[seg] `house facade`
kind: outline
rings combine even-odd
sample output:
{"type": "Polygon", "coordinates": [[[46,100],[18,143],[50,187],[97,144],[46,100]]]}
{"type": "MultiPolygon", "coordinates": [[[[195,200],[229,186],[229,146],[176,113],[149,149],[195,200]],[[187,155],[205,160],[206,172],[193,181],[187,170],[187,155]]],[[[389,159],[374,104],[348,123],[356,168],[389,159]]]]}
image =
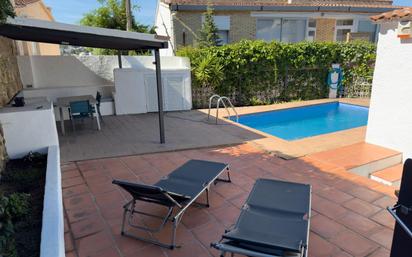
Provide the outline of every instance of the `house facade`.
{"type": "Polygon", "coordinates": [[[155,24],[159,35],[170,36],[170,48],[162,54],[171,55],[180,47],[184,46],[195,45],[203,22],[205,12],[208,4],[212,6],[215,14],[214,18],[223,44],[231,43],[246,39],[257,39],[269,41],[275,40],[283,42],[316,41],[344,41],[356,39],[364,39],[376,42],[378,27],[368,19],[371,15],[395,9],[392,5],[392,0],[258,0],[245,0],[241,1],[227,0],[158,0],[155,24]]]}
{"type": "Polygon", "coordinates": [[[410,114],[412,107],[412,102],[410,98],[412,91],[410,84],[410,76],[412,68],[412,64],[406,60],[412,59],[412,7],[410,7],[385,13],[370,17],[373,21],[380,24],[380,28],[379,41],[377,45],[377,53],[373,81],[368,123],[366,137],[366,142],[389,148],[403,153],[403,159],[412,158],[412,135],[410,132],[412,129],[412,118],[410,114]]]}
{"type": "MultiPolygon", "coordinates": [[[[20,17],[36,19],[51,21],[54,21],[54,18],[52,14],[51,9],[44,4],[43,0],[14,0],[14,4],[16,15],[20,17]]],[[[17,48],[20,55],[60,55],[60,46],[58,45],[41,43],[33,42],[25,42],[17,41],[17,48]]]]}

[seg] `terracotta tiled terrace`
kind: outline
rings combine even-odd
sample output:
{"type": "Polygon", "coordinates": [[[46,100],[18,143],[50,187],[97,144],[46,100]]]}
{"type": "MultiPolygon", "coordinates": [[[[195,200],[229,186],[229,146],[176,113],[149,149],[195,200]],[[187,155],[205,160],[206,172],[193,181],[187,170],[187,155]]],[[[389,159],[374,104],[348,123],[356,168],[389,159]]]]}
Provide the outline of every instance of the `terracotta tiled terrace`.
{"type": "MultiPolygon", "coordinates": [[[[62,166],[63,176],[63,190],[65,213],[65,234],[67,257],[121,257],[179,256],[183,257],[206,256],[218,256],[218,253],[209,247],[210,243],[218,241],[225,228],[229,227],[238,217],[240,209],[256,178],[262,177],[309,183],[313,186],[311,231],[309,245],[309,257],[388,257],[391,244],[394,223],[384,207],[394,203],[393,188],[378,183],[366,178],[347,172],[345,168],[310,156],[287,161],[268,154],[256,148],[250,143],[240,145],[235,146],[112,158],[67,163],[62,166]],[[123,204],[128,200],[128,194],[110,183],[114,178],[153,183],[189,159],[201,159],[228,162],[231,166],[233,183],[219,183],[211,188],[211,205],[208,209],[194,207],[187,211],[178,229],[177,241],[184,246],[175,250],[169,250],[121,236],[120,231],[123,204]]],[[[170,230],[159,233],[145,236],[160,238],[168,238],[170,230]]],[[[161,210],[152,208],[153,213],[161,210]]],[[[145,223],[153,223],[146,219],[145,223]]]]}

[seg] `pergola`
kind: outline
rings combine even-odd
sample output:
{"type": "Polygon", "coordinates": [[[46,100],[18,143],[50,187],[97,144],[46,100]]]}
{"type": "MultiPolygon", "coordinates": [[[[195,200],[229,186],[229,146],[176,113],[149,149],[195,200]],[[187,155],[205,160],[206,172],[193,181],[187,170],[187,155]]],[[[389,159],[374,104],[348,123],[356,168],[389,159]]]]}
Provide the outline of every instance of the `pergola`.
{"type": "MultiPolygon", "coordinates": [[[[0,25],[0,35],[11,39],[64,45],[68,45],[90,47],[111,49],[120,50],[154,50],[156,78],[160,137],[160,143],[165,143],[164,123],[163,100],[161,77],[160,58],[159,49],[168,47],[167,38],[152,34],[140,33],[110,29],[82,26],[39,20],[22,18],[8,19],[6,23],[0,25]]],[[[121,68],[121,59],[119,54],[119,65],[121,68]]]]}

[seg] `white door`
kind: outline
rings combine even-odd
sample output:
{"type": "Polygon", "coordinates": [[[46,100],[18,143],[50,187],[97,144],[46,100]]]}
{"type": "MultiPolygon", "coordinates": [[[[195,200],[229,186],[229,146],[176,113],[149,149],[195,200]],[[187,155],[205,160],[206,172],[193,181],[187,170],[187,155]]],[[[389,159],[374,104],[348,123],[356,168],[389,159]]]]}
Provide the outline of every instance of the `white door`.
{"type": "Polygon", "coordinates": [[[146,96],[147,100],[146,103],[148,112],[157,112],[158,110],[157,93],[157,89],[156,78],[154,74],[147,74],[147,72],[144,76],[144,82],[146,89],[146,96]]]}
{"type": "Polygon", "coordinates": [[[168,76],[166,76],[164,80],[165,103],[165,110],[171,111],[182,110],[184,106],[184,80],[182,75],[178,75],[168,74],[168,76]]]}
{"type": "Polygon", "coordinates": [[[116,88],[115,99],[115,106],[117,115],[126,114],[131,114],[146,113],[147,111],[145,85],[141,84],[142,73],[139,72],[133,69],[115,69],[114,72],[115,90],[116,88]]]}

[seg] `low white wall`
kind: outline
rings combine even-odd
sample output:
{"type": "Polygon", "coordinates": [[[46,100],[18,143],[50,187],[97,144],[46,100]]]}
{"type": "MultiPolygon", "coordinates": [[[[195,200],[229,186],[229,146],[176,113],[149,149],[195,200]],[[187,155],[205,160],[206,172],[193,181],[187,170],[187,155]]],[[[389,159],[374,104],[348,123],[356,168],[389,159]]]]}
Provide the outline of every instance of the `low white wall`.
{"type": "Polygon", "coordinates": [[[412,74],[412,40],[402,40],[397,37],[397,22],[391,22],[382,24],[377,49],[377,56],[374,74],[366,138],[367,142],[379,145],[399,151],[403,153],[404,160],[407,158],[412,158],[412,100],[411,102],[412,90],[411,78],[412,74]]]}
{"type": "Polygon", "coordinates": [[[54,88],[82,86],[93,86],[112,85],[111,81],[105,79],[90,67],[86,66],[82,61],[73,56],[18,56],[18,61],[22,82],[24,86],[30,85],[34,88],[54,88]]]}
{"type": "Polygon", "coordinates": [[[0,122],[3,128],[6,145],[6,149],[8,154],[11,159],[20,158],[31,152],[37,152],[46,153],[49,145],[59,145],[54,113],[50,102],[42,101],[33,103],[29,103],[24,107],[7,107],[0,109],[0,122]],[[35,109],[41,106],[42,106],[42,109],[35,109]]]}
{"type": "MultiPolygon", "coordinates": [[[[18,61],[22,82],[24,86],[31,85],[34,89],[43,88],[56,88],[93,86],[97,87],[113,85],[114,78],[113,74],[113,70],[118,67],[118,56],[19,56],[18,61]]],[[[153,64],[154,56],[122,56],[122,63],[124,68],[147,69],[154,69],[155,65],[153,64]]],[[[186,69],[190,69],[190,63],[189,59],[184,57],[161,56],[161,68],[164,70],[186,69]]]]}
{"type": "Polygon", "coordinates": [[[48,146],[47,168],[43,212],[43,219],[41,235],[40,257],[65,257],[64,225],[63,206],[62,196],[61,181],[60,156],[59,149],[57,145],[48,146]]]}

